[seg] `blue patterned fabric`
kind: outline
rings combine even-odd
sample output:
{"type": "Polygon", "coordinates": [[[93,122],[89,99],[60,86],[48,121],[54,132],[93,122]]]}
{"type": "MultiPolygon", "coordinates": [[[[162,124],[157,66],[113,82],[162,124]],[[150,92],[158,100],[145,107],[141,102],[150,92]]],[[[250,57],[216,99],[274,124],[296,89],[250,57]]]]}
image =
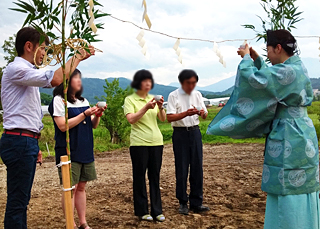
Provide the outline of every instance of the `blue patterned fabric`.
{"type": "Polygon", "coordinates": [[[280,195],[288,195],[310,193],[315,192],[319,190],[319,162],[318,141],[315,129],[311,120],[308,116],[306,107],[311,105],[313,98],[313,92],[311,83],[306,69],[298,56],[293,56],[283,63],[268,67],[260,56],[254,63],[248,54],[243,59],[238,68],[237,76],[234,91],[229,101],[210,124],[207,131],[208,134],[216,135],[229,136],[235,138],[240,138],[257,137],[267,135],[262,180],[262,190],[269,193],[280,195]]]}

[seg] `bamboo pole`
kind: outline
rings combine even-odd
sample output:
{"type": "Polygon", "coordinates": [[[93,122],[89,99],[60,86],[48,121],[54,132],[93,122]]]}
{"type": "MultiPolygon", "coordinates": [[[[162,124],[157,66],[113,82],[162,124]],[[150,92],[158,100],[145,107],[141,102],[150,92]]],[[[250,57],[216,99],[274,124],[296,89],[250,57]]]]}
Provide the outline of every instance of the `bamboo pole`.
{"type": "MultiPolygon", "coordinates": [[[[69,167],[70,169],[70,164],[65,164],[61,166],[62,178],[63,186],[64,190],[70,190],[68,191],[64,191],[63,196],[64,194],[64,203],[66,222],[66,229],[74,229],[73,207],[72,202],[71,191],[70,172],[69,167]]],[[[68,156],[61,156],[61,162],[68,162],[68,156]]]]}

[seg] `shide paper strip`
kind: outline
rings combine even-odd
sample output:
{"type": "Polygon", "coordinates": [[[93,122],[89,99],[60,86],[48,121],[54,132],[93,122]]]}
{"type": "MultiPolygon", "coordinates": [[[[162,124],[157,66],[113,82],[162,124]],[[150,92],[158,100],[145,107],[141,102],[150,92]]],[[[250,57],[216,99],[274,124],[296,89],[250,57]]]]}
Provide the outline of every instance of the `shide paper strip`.
{"type": "Polygon", "coordinates": [[[145,15],[145,20],[149,28],[150,30],[152,25],[152,24],[149,18],[148,14],[145,15]]]}
{"type": "Polygon", "coordinates": [[[146,22],[148,26],[150,30],[152,25],[152,24],[150,19],[147,13],[147,7],[146,0],[143,0],[142,5],[143,8],[144,6],[144,12],[142,18],[142,22],[145,21],[146,21],[146,22]]]}
{"type": "Polygon", "coordinates": [[[144,30],[141,30],[137,37],[135,38],[139,41],[139,45],[140,45],[142,49],[141,51],[145,57],[146,56],[148,58],[147,54],[147,50],[146,41],[143,37],[144,37],[144,30]]]}
{"type": "Polygon", "coordinates": [[[219,62],[226,68],[226,62],[223,58],[223,56],[216,42],[215,43],[214,41],[213,50],[215,53],[219,58],[219,62]]]}
{"type": "Polygon", "coordinates": [[[178,57],[178,59],[181,64],[183,64],[181,52],[181,50],[179,46],[180,44],[180,39],[177,39],[177,40],[174,46],[173,47],[174,51],[175,50],[178,57]]]}
{"type": "Polygon", "coordinates": [[[89,2],[88,3],[90,8],[89,9],[89,13],[90,19],[88,25],[92,30],[95,33],[97,33],[97,28],[95,24],[94,23],[94,19],[95,21],[93,10],[94,4],[93,0],[89,0],[89,2]]]}

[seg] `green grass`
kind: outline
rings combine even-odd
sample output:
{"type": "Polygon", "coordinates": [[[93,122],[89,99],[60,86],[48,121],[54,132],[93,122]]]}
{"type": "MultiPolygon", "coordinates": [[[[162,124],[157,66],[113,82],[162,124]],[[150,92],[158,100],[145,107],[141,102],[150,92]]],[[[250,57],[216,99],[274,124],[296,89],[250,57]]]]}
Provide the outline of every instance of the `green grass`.
{"type": "MultiPolygon", "coordinates": [[[[233,139],[229,137],[208,135],[206,133],[207,128],[210,123],[220,110],[220,108],[214,107],[209,109],[209,114],[207,120],[201,120],[200,127],[203,139],[203,143],[212,144],[231,143],[229,144],[240,143],[264,143],[264,138],[237,139],[233,139]]],[[[98,128],[93,130],[94,140],[94,149],[95,153],[97,153],[109,151],[122,148],[129,146],[129,135],[125,140],[124,138],[122,144],[112,144],[110,140],[110,135],[107,129],[101,123],[98,128]]],[[[42,136],[38,143],[45,157],[48,153],[46,143],[48,144],[49,151],[50,155],[54,155],[54,147],[55,143],[54,138],[54,129],[53,122],[50,116],[46,116],[43,118],[44,128],[42,131],[42,136]]],[[[314,102],[311,107],[308,107],[309,116],[312,120],[315,126],[317,133],[318,137],[320,137],[320,102],[314,102]]],[[[158,122],[161,131],[163,135],[165,145],[172,143],[172,133],[173,131],[170,123],[164,122],[158,122]]],[[[4,132],[3,131],[2,124],[0,127],[0,133],[4,132]]]]}
{"type": "MultiPolygon", "coordinates": [[[[238,139],[233,139],[229,137],[208,135],[206,134],[207,128],[210,123],[220,110],[221,108],[216,107],[212,107],[208,109],[209,113],[208,116],[206,120],[201,120],[200,126],[200,130],[202,134],[202,137],[203,143],[213,144],[230,143],[264,143],[264,138],[260,138],[238,139]]],[[[163,135],[164,141],[165,144],[172,143],[172,136],[173,130],[170,124],[166,122],[164,123],[158,122],[159,127],[163,135]]]]}

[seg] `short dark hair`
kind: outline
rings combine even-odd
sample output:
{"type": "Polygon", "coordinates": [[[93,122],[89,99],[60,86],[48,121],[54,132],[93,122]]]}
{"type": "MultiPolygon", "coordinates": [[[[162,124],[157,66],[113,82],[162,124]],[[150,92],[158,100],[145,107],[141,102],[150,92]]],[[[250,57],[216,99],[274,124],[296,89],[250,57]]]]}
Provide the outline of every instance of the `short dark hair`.
{"type": "MultiPolygon", "coordinates": [[[[40,42],[40,38],[41,36],[40,34],[35,28],[31,27],[25,27],[21,29],[20,29],[17,34],[15,44],[15,46],[18,56],[22,56],[24,53],[24,47],[27,41],[31,42],[35,47],[36,45],[36,44],[40,42]]],[[[47,36],[45,34],[45,42],[47,46],[49,44],[49,40],[47,36]]]]}
{"type": "Polygon", "coordinates": [[[140,90],[141,88],[141,82],[147,79],[150,79],[152,83],[152,89],[154,86],[154,80],[151,72],[147,70],[143,69],[136,72],[131,83],[131,87],[137,90],[140,90]]]}
{"type": "MultiPolygon", "coordinates": [[[[76,93],[74,98],[72,95],[72,91],[71,84],[72,78],[78,74],[79,74],[81,78],[82,76],[81,72],[77,69],[76,68],[74,72],[73,72],[68,80],[70,82],[68,88],[67,94],[67,98],[68,102],[72,103],[73,105],[76,101],[76,99],[81,100],[79,101],[84,101],[84,98],[82,97],[83,89],[82,87],[81,90],[77,92],[76,93]]],[[[54,98],[56,96],[61,96],[64,100],[64,86],[62,82],[61,84],[54,89],[53,94],[54,98]]]]}
{"type": "Polygon", "coordinates": [[[198,82],[199,78],[197,74],[194,70],[186,69],[182,71],[181,71],[178,77],[179,81],[182,84],[185,80],[192,79],[190,78],[195,77],[197,82],[198,82]]]}
{"type": "Polygon", "coordinates": [[[279,29],[281,30],[268,30],[267,33],[267,46],[272,46],[274,49],[279,43],[289,56],[293,56],[296,51],[297,47],[297,42],[293,35],[288,31],[284,29],[279,29]]]}

